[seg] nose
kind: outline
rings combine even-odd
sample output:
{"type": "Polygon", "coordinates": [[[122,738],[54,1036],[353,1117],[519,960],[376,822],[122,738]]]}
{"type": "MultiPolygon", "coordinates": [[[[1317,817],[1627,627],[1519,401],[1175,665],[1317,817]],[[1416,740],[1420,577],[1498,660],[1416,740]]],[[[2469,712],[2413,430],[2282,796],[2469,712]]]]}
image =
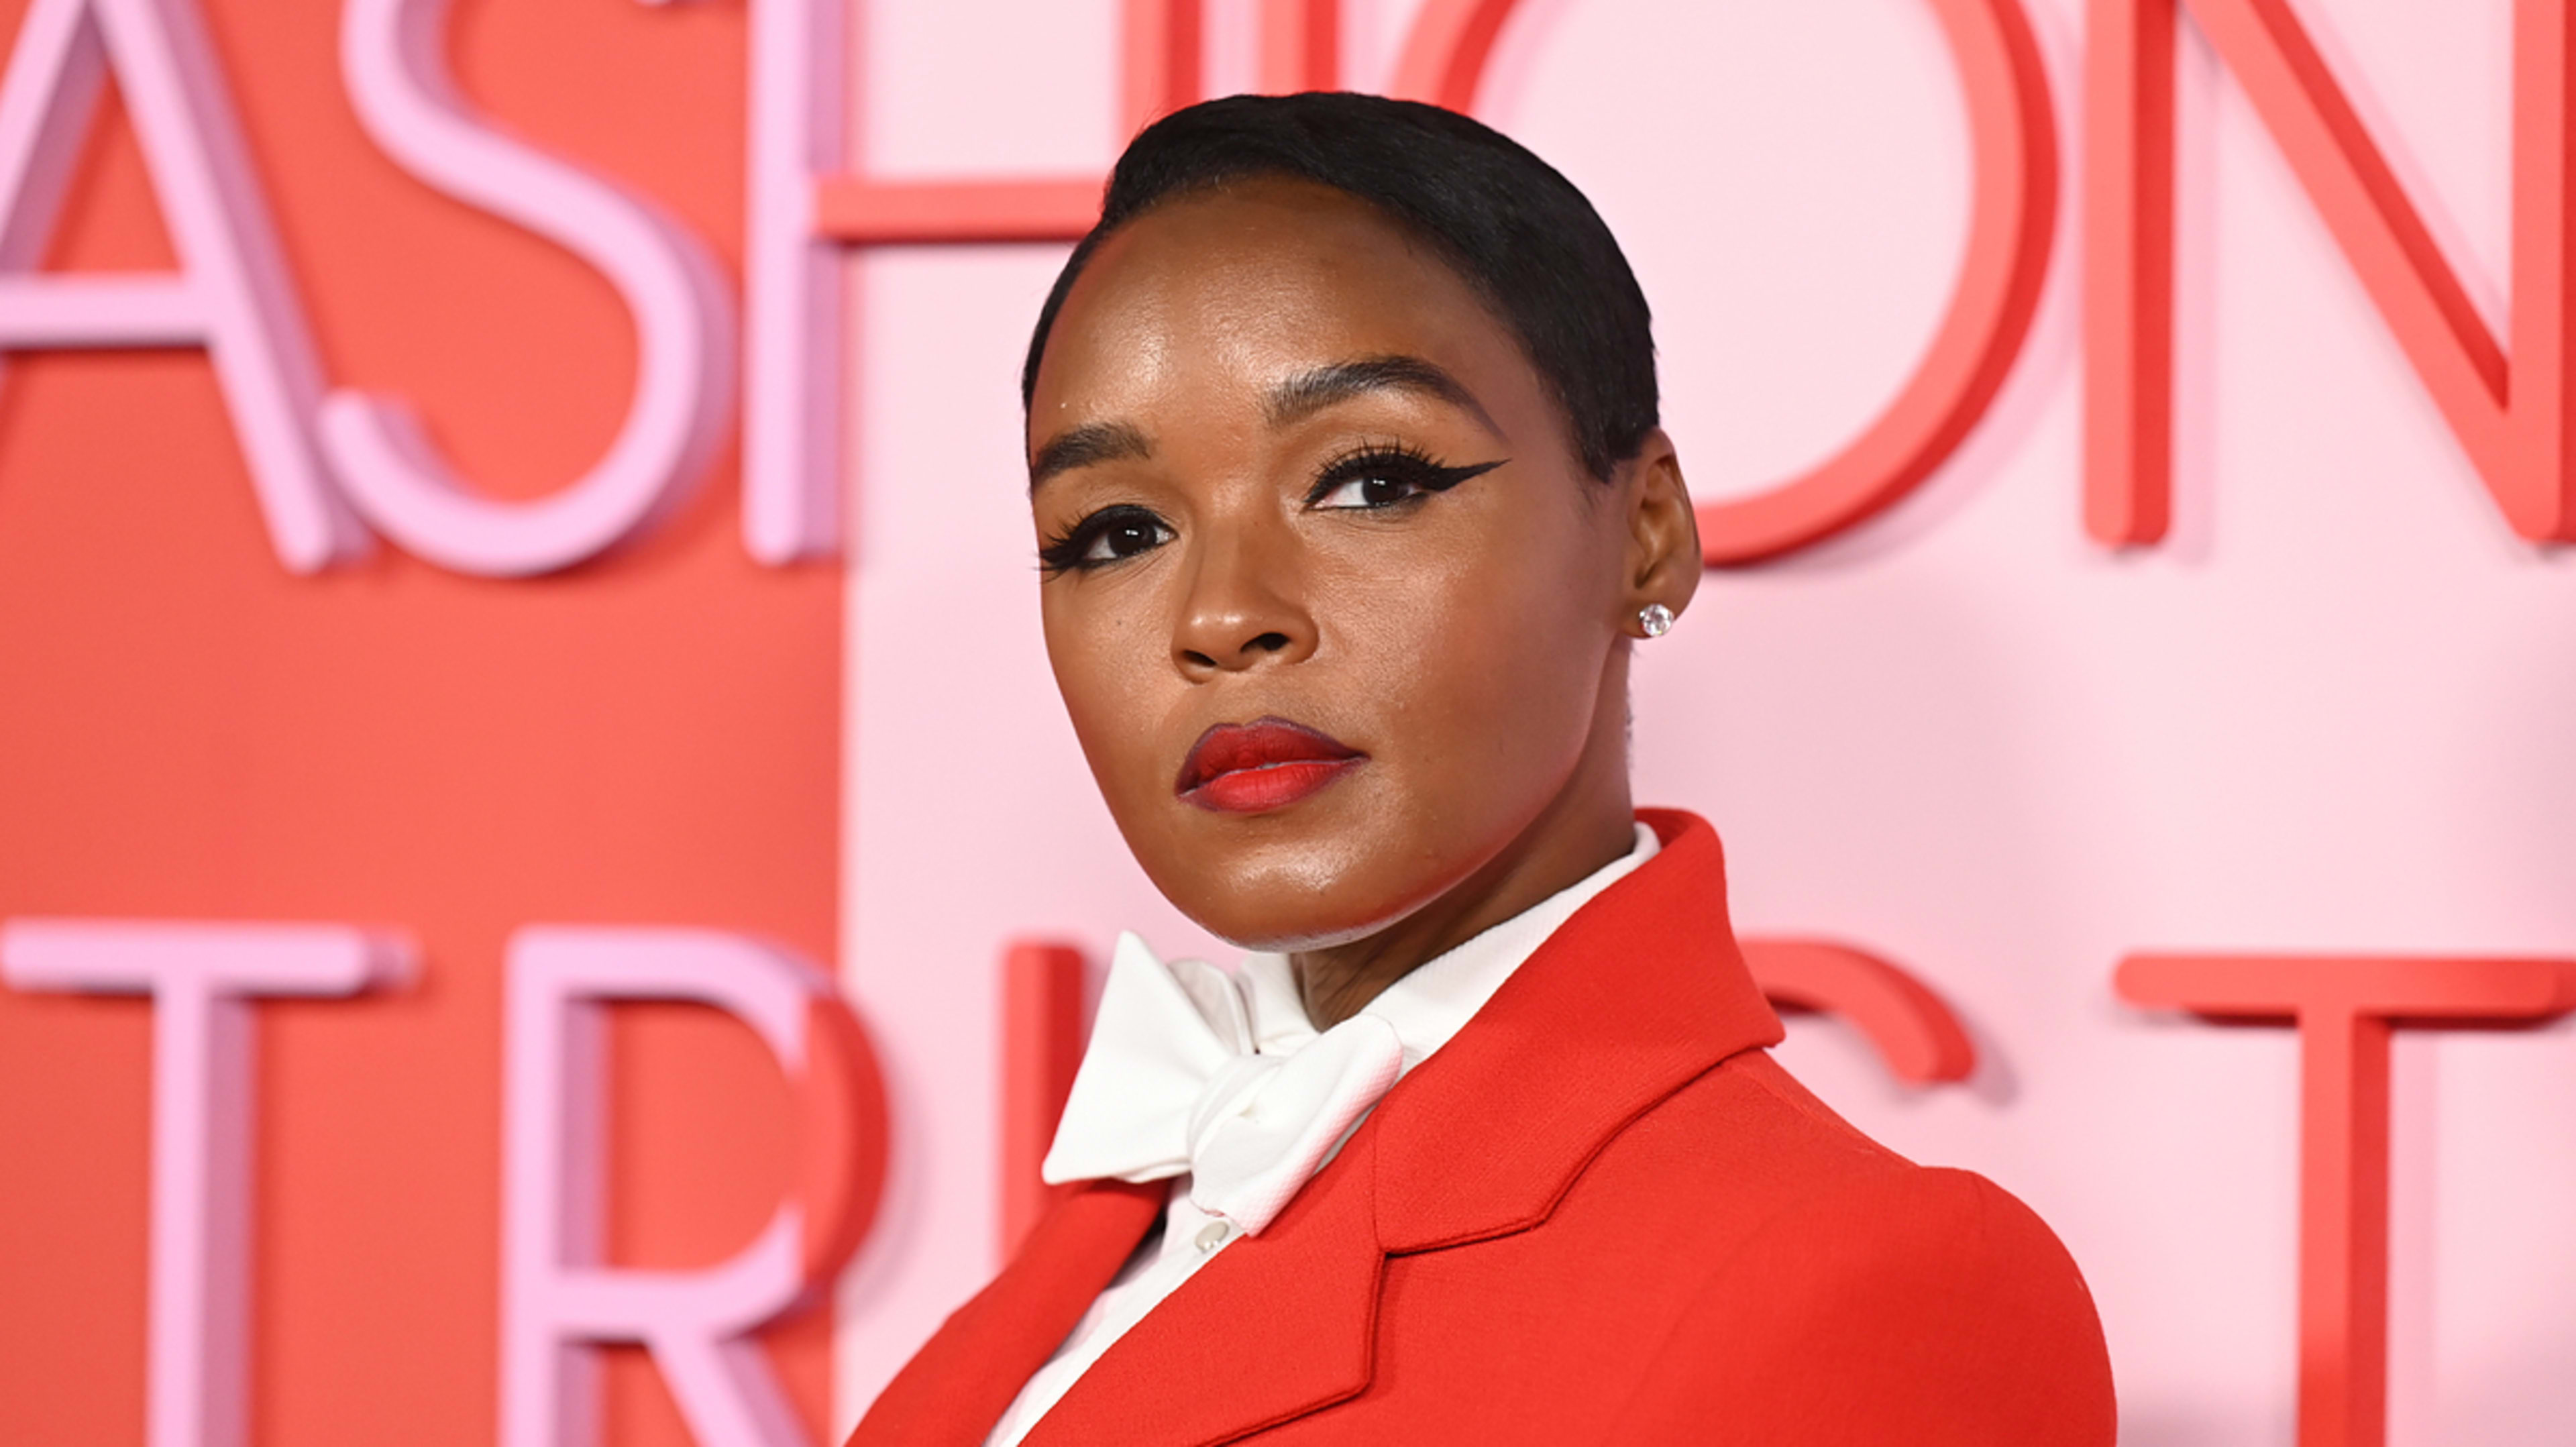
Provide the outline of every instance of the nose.
{"type": "Polygon", "coordinates": [[[1306,601],[1299,549],[1283,520],[1219,521],[1201,530],[1173,639],[1174,665],[1192,681],[1206,681],[1269,664],[1291,664],[1313,653],[1318,633],[1306,601]]]}

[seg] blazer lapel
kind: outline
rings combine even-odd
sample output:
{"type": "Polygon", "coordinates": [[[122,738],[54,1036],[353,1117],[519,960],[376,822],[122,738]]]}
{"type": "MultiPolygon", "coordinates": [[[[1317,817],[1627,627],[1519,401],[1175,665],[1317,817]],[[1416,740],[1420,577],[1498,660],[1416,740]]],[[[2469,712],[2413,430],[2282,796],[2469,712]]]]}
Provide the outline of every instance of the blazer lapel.
{"type": "Polygon", "coordinates": [[[1074,1192],[1045,1217],[1003,1273],[950,1318],[876,1399],[848,1442],[848,1447],[979,1447],[1030,1377],[1048,1360],[1160,1215],[1170,1184],[1098,1181],[1074,1192]]]}
{"type": "Polygon", "coordinates": [[[1372,1228],[1372,1117],[1263,1233],[1230,1244],[1114,1344],[1025,1439],[1025,1447],[1072,1447],[1076,1444],[1208,1444],[1226,1442],[1354,1396],[1367,1388],[1373,1361],[1375,1317],[1383,1255],[1372,1228]]]}

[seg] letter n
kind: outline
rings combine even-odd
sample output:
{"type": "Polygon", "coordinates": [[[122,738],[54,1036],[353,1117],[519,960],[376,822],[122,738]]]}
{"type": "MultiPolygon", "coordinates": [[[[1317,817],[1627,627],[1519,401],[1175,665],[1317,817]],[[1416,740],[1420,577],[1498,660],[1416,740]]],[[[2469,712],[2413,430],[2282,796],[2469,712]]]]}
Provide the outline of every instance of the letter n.
{"type": "MultiPolygon", "coordinates": [[[[2571,29],[2565,0],[2516,0],[2510,353],[2491,333],[2286,0],[2181,0],[2237,78],[2514,531],[2533,541],[2576,541],[2576,460],[2571,460],[2571,341],[2569,66],[2571,29]]],[[[2087,531],[2106,544],[2153,544],[2166,533],[2170,488],[2174,49],[2177,0],[2089,0],[2085,506],[2087,531]]]]}

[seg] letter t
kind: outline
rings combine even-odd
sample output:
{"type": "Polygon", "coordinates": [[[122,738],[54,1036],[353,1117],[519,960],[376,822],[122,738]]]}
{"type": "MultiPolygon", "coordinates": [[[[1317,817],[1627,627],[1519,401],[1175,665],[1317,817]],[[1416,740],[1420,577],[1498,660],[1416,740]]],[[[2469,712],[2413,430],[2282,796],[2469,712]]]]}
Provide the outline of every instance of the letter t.
{"type": "Polygon", "coordinates": [[[141,922],[16,919],[0,928],[0,978],[17,989],[150,995],[153,1001],[147,1429],[149,1447],[239,1447],[248,1440],[246,1391],[253,1047],[250,999],[261,996],[341,997],[403,980],[410,973],[410,952],[395,941],[335,925],[141,922]]]}
{"type": "Polygon", "coordinates": [[[2220,1020],[2294,1019],[2302,1044],[2299,1447],[2380,1447],[2385,1441],[2391,1034],[2393,1025],[2507,1024],[2541,1020],[2576,1008],[2576,964],[2534,959],[2206,956],[2131,956],[2117,970],[2115,989],[2131,1005],[2185,1009],[2220,1020]]]}

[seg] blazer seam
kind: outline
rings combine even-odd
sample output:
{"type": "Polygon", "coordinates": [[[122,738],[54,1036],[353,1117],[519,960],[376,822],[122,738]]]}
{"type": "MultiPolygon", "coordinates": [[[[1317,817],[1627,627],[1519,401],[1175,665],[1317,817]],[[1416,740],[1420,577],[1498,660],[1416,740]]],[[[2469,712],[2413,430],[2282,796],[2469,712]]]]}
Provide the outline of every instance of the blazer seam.
{"type": "Polygon", "coordinates": [[[1825,1125],[1834,1144],[1848,1155],[1903,1164],[1913,1164],[1900,1155],[1875,1141],[1814,1099],[1803,1099],[1779,1088],[1775,1083],[1756,1074],[1746,1077],[1751,1084],[1801,1117],[1825,1125]]]}

